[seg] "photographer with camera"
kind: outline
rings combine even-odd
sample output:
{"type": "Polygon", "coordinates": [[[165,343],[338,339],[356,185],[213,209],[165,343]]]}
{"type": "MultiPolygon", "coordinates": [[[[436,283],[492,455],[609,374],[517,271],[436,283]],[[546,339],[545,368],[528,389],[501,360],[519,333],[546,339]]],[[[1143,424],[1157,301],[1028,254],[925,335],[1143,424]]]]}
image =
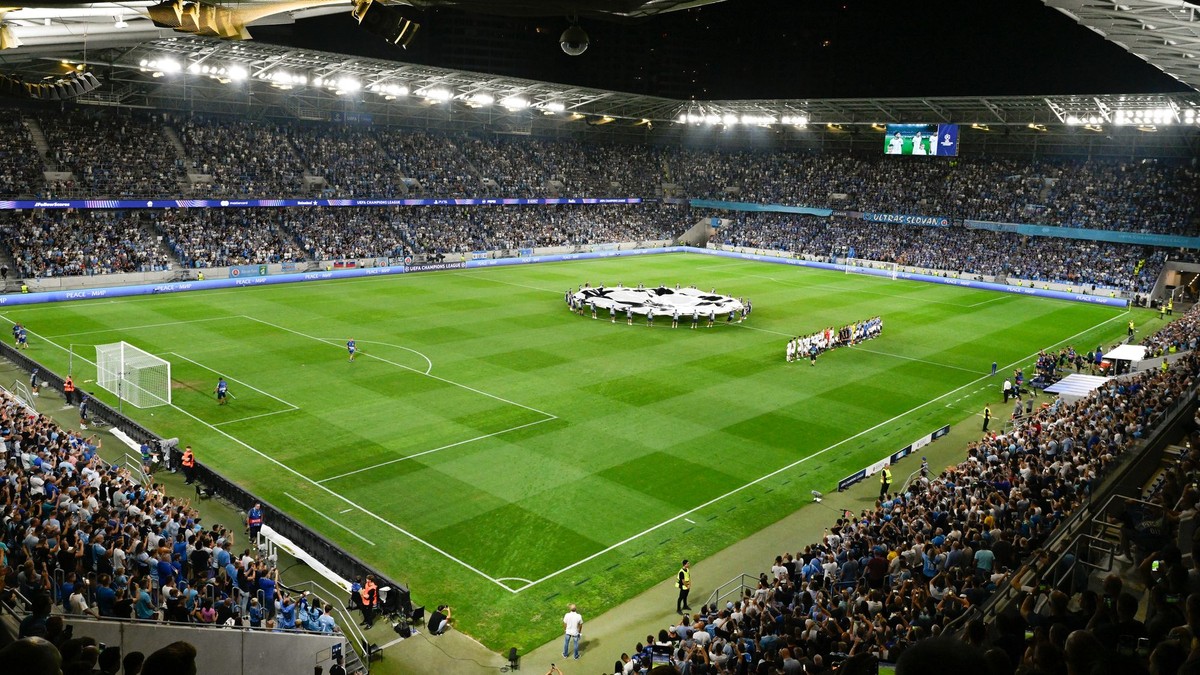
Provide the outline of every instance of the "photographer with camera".
{"type": "Polygon", "coordinates": [[[444,605],[438,605],[436,610],[431,613],[427,626],[431,635],[441,635],[448,629],[452,615],[452,607],[444,605]]]}

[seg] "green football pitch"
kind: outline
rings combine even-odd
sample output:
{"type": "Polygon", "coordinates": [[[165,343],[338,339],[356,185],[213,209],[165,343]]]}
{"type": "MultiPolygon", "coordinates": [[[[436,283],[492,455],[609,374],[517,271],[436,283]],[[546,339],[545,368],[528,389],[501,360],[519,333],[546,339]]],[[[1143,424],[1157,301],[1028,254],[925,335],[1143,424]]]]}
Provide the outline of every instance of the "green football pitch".
{"type": "Polygon", "coordinates": [[[461,628],[494,649],[530,648],[562,633],[552,607],[575,601],[596,615],[675,573],[680,558],[703,559],[809,502],[809,489],[833,490],[837,480],[936,429],[975,416],[1000,385],[987,374],[994,359],[1003,372],[1031,364],[1038,349],[1071,344],[1085,350],[1123,335],[1128,313],[1111,308],[699,255],[674,254],[345,280],[36,306],[6,310],[1,316],[29,327],[31,356],[62,374],[72,365],[76,381],[95,390],[94,345],[124,340],[172,362],[173,405],[125,412],[166,438],[176,436],[194,447],[198,458],[412,589],[418,602],[453,604],[461,628]],[[694,285],[753,300],[754,313],[746,323],[695,330],[576,317],[563,304],[564,290],[584,284],[694,285]],[[823,355],[816,365],[784,363],[785,339],[876,315],[885,319],[881,338],[823,355]],[[234,401],[218,407],[212,392],[219,374],[227,378],[234,401]],[[350,364],[344,342],[353,337],[362,350],[350,364]]]}

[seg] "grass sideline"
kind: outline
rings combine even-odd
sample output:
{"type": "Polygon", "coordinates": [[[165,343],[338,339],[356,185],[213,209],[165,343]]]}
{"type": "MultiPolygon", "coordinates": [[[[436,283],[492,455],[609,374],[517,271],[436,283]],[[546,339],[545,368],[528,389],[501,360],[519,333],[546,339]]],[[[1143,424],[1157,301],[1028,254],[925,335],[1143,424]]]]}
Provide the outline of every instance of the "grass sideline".
{"type": "MultiPolygon", "coordinates": [[[[62,373],[73,348],[76,381],[91,390],[93,345],[123,340],[173,361],[174,406],[125,412],[165,436],[178,436],[194,446],[198,457],[413,589],[420,603],[454,605],[461,628],[494,649],[530,648],[558,635],[562,602],[583,603],[593,616],[671,575],[683,556],[699,561],[807,503],[809,489],[832,490],[838,479],[937,428],[977,413],[1000,385],[986,375],[994,359],[1003,370],[1030,363],[1038,348],[1070,343],[1085,349],[1123,336],[1128,313],[1111,308],[768,264],[674,254],[48,305],[11,309],[1,316],[29,327],[32,357],[62,373]],[[583,283],[693,284],[752,299],[756,310],[748,323],[697,330],[618,325],[571,315],[562,301],[563,290],[583,283]],[[816,366],[783,363],[784,337],[875,315],[884,316],[883,337],[823,356],[816,366]],[[218,374],[226,376],[237,400],[218,408],[211,393],[218,374]],[[355,337],[362,353],[348,364],[344,342],[355,337]]],[[[804,543],[780,541],[780,551],[804,543]]]]}

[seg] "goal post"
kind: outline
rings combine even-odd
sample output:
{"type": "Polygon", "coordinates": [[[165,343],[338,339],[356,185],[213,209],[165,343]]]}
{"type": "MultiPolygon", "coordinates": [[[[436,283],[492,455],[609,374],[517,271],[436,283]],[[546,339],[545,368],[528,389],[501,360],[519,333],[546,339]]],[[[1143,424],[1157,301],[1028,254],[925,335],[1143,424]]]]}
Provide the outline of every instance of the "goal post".
{"type": "Polygon", "coordinates": [[[844,258],[844,268],[846,274],[864,274],[872,276],[885,276],[895,280],[898,275],[898,264],[894,262],[886,262],[855,258],[844,258]],[[868,270],[878,270],[878,272],[872,272],[868,270]]]}
{"type": "Polygon", "coordinates": [[[171,404],[171,363],[125,342],[120,342],[96,346],[97,385],[116,395],[119,399],[139,408],[145,408],[171,404]]]}

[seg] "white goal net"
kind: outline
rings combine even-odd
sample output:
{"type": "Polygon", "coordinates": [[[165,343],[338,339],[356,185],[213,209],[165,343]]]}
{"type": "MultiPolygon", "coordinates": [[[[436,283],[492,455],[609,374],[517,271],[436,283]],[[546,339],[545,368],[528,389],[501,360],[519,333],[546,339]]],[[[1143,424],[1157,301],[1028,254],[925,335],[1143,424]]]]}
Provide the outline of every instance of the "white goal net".
{"type": "Polygon", "coordinates": [[[893,262],[885,262],[854,258],[846,258],[844,262],[845,270],[846,274],[867,274],[873,276],[885,276],[895,279],[897,278],[898,264],[893,262]],[[868,270],[877,270],[875,273],[868,270]]]}
{"type": "Polygon", "coordinates": [[[113,393],[123,400],[138,408],[145,408],[171,404],[171,363],[124,342],[96,345],[97,384],[102,388],[113,393]]]}

